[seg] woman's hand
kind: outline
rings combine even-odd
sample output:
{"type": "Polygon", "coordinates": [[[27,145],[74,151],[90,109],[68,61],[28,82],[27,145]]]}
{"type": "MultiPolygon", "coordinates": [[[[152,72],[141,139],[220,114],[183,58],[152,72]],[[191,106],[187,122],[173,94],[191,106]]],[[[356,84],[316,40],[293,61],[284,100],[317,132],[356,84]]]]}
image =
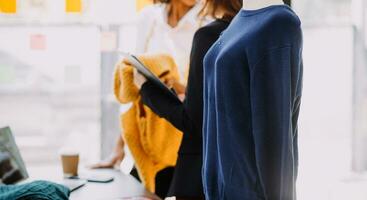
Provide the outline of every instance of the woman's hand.
{"type": "Polygon", "coordinates": [[[174,82],[173,87],[178,95],[183,95],[184,97],[186,90],[186,86],[185,86],[179,82],[174,82]]]}
{"type": "Polygon", "coordinates": [[[110,155],[108,159],[105,160],[91,166],[90,168],[95,169],[105,169],[110,168],[112,169],[119,166],[124,158],[125,155],[123,151],[121,152],[114,152],[110,155]]]}
{"type": "Polygon", "coordinates": [[[165,81],[165,85],[166,83],[167,87],[172,88],[174,89],[177,95],[181,101],[184,101],[185,97],[186,87],[182,84],[174,79],[169,79],[165,81]]]}
{"type": "Polygon", "coordinates": [[[119,138],[113,152],[111,154],[107,159],[91,166],[90,167],[90,168],[95,169],[109,168],[113,168],[118,167],[121,163],[125,156],[124,147],[124,143],[121,137],[119,137],[119,138]]]}
{"type": "Polygon", "coordinates": [[[140,90],[142,86],[147,80],[144,76],[135,69],[134,70],[134,83],[139,90],[140,90]]]}
{"type": "Polygon", "coordinates": [[[182,84],[174,79],[169,79],[164,82],[168,88],[173,88],[177,94],[182,95],[180,94],[185,94],[186,90],[186,87],[182,84]]]}

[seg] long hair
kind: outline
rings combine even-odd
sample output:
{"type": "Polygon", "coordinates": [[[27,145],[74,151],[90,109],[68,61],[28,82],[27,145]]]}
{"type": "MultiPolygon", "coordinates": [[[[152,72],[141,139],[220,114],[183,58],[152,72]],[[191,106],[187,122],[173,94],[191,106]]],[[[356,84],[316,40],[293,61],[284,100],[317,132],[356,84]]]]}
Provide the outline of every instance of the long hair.
{"type": "Polygon", "coordinates": [[[206,1],[203,8],[201,12],[201,15],[205,16],[209,15],[216,19],[221,18],[221,19],[230,20],[239,12],[242,7],[242,0],[206,0],[206,1]],[[221,14],[220,15],[220,16],[217,15],[221,14]]]}
{"type": "Polygon", "coordinates": [[[153,0],[153,3],[163,3],[167,4],[170,3],[170,0],[153,0]]]}
{"type": "MultiPolygon", "coordinates": [[[[216,19],[221,18],[225,19],[230,20],[237,14],[242,7],[242,0],[206,0],[202,10],[201,9],[200,15],[203,16],[211,16],[216,19]],[[223,16],[219,17],[218,14],[223,14],[223,16]]],[[[160,3],[167,4],[171,3],[171,0],[153,0],[153,3],[160,3]]]]}

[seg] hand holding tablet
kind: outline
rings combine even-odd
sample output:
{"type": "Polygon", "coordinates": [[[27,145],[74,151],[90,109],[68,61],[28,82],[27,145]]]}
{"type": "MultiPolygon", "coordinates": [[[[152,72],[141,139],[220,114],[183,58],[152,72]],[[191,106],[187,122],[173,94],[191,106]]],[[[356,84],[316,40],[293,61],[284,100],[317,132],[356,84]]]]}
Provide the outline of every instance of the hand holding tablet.
{"type": "MultiPolygon", "coordinates": [[[[142,75],[149,81],[150,81],[158,87],[165,91],[168,94],[173,96],[179,100],[179,99],[174,91],[173,91],[169,88],[154,74],[136,57],[133,55],[124,52],[118,51],[118,53],[124,57],[126,62],[130,64],[142,75]]],[[[138,85],[143,84],[139,83],[144,81],[142,80],[139,81],[138,85]]]]}

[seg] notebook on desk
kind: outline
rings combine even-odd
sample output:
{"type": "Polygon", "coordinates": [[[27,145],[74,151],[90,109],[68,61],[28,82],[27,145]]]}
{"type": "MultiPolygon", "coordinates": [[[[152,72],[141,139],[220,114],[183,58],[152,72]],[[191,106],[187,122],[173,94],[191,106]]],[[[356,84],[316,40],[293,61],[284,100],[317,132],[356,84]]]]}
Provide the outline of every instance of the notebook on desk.
{"type": "MultiPolygon", "coordinates": [[[[26,180],[29,176],[27,170],[16,143],[11,130],[8,126],[4,128],[0,128],[0,183],[7,184],[15,184],[21,181],[26,180]]],[[[58,183],[63,185],[73,191],[85,185],[86,181],[84,180],[64,180],[58,183]]]]}

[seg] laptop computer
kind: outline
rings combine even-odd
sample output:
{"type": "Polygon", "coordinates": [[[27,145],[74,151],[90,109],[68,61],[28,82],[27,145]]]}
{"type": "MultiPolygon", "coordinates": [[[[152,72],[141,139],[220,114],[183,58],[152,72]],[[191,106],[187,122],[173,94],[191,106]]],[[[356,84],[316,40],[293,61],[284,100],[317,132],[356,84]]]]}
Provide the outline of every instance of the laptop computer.
{"type": "MultiPolygon", "coordinates": [[[[0,128],[0,184],[15,184],[21,181],[26,180],[29,176],[27,170],[16,143],[11,130],[8,126],[4,128],[0,128]]],[[[65,179],[58,184],[63,185],[70,189],[70,191],[74,191],[86,184],[86,180],[77,180],[65,179]]]]}

